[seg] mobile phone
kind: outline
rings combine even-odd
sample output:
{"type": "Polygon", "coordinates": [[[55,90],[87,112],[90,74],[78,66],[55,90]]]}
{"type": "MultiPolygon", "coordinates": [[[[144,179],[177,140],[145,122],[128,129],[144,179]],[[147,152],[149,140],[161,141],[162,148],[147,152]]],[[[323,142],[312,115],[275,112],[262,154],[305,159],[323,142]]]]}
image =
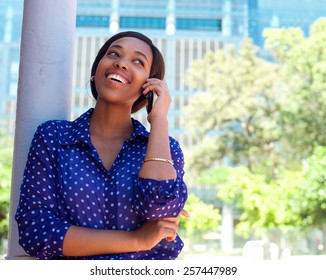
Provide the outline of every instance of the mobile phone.
{"type": "Polygon", "coordinates": [[[148,104],[146,108],[147,112],[148,115],[151,111],[153,107],[154,99],[155,92],[154,91],[150,91],[146,96],[147,100],[148,100],[148,104]]]}

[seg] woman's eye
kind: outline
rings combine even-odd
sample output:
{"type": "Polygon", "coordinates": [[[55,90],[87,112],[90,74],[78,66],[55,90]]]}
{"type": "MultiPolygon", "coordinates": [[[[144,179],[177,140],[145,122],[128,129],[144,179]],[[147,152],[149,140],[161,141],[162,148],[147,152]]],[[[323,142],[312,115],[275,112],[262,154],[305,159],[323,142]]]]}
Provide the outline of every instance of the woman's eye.
{"type": "Polygon", "coordinates": [[[142,60],[140,59],[135,59],[134,61],[138,64],[142,65],[143,67],[144,65],[144,64],[142,60]]]}
{"type": "Polygon", "coordinates": [[[110,51],[106,54],[110,56],[118,57],[120,55],[116,52],[114,51],[110,51]]]}

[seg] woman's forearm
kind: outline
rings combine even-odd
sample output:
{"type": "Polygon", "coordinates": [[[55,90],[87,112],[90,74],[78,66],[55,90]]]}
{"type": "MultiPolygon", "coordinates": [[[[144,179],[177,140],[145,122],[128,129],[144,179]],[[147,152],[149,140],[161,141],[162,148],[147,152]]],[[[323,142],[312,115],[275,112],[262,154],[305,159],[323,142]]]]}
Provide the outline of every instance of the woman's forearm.
{"type": "Polygon", "coordinates": [[[137,241],[134,237],[134,233],[126,231],[110,230],[103,230],[86,228],[74,226],[71,226],[68,230],[65,236],[63,246],[63,256],[86,256],[99,255],[110,254],[125,253],[132,252],[141,250],[140,249],[137,241]]]}
{"type": "MultiPolygon", "coordinates": [[[[152,119],[148,145],[145,157],[145,159],[152,158],[159,158],[171,160],[171,156],[169,136],[168,131],[168,120],[164,117],[159,118],[152,119]]],[[[167,162],[155,161],[148,161],[143,163],[139,173],[139,177],[144,178],[149,178],[159,180],[176,179],[176,172],[173,166],[167,162]]]]}
{"type": "Polygon", "coordinates": [[[146,221],[139,229],[132,231],[127,231],[95,229],[72,226],[69,228],[65,236],[63,244],[63,256],[87,256],[102,255],[126,253],[149,250],[158,244],[162,239],[167,238],[168,241],[172,241],[175,239],[178,227],[178,219],[163,220],[151,221],[146,221]]]}

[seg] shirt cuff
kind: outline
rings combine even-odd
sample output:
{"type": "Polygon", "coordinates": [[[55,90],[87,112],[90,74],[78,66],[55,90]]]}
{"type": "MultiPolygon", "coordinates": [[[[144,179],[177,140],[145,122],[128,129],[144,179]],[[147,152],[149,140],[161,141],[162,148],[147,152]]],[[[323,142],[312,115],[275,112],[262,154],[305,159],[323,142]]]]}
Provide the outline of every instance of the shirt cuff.
{"type": "Polygon", "coordinates": [[[186,186],[182,179],[178,178],[174,180],[157,180],[145,178],[138,178],[134,190],[134,195],[133,208],[136,213],[144,218],[144,219],[155,220],[161,219],[167,217],[176,217],[180,213],[184,206],[187,198],[187,191],[186,186]]]}

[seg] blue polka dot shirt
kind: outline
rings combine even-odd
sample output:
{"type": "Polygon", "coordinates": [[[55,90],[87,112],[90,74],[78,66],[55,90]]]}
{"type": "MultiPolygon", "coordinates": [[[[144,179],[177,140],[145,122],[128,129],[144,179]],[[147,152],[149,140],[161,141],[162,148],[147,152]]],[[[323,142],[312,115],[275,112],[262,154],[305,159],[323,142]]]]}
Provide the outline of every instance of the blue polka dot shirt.
{"type": "Polygon", "coordinates": [[[164,239],[149,251],[133,252],[129,253],[79,257],[65,257],[62,253],[64,236],[71,225],[98,229],[121,230],[130,231],[135,230],[143,224],[145,220],[155,220],[167,217],[175,217],[184,207],[187,197],[187,189],[183,180],[184,170],[183,153],[177,141],[170,137],[170,145],[172,157],[177,174],[177,179],[160,181],[137,177],[145,155],[148,141],[149,133],[141,123],[132,118],[134,130],[130,138],[125,141],[122,148],[109,171],[105,169],[94,146],[92,145],[90,135],[90,118],[93,107],[74,121],[48,121],[39,126],[32,141],[27,161],[22,184],[19,203],[15,218],[18,224],[19,236],[19,243],[29,255],[42,259],[110,259],[114,260],[145,259],[175,259],[184,247],[179,235],[173,242],[168,242],[164,239]]]}

